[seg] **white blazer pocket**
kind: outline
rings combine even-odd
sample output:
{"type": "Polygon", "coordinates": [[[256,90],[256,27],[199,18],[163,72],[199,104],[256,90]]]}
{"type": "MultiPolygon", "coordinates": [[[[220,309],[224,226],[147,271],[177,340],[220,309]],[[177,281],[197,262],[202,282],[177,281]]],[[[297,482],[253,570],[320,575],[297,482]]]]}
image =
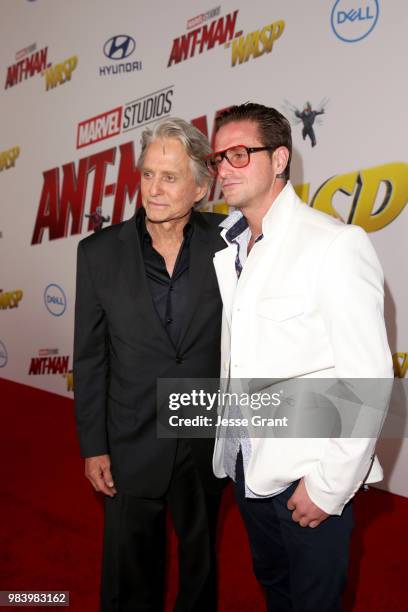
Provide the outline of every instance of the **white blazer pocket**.
{"type": "Polygon", "coordinates": [[[303,314],[304,310],[303,297],[300,295],[292,295],[288,296],[278,296],[261,298],[256,307],[256,312],[260,317],[271,320],[271,321],[282,322],[303,314]]]}

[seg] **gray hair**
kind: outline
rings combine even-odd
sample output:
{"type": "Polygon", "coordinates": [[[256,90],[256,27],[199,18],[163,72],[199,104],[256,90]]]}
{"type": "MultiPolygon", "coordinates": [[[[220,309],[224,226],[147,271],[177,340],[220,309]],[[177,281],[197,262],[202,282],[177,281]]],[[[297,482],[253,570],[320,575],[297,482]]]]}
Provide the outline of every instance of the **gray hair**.
{"type": "Polygon", "coordinates": [[[141,152],[138,161],[138,168],[142,167],[148,146],[154,141],[158,139],[169,138],[177,139],[182,143],[191,162],[191,168],[197,185],[209,184],[212,177],[205,163],[205,157],[211,153],[211,148],[208,140],[201,131],[191,124],[180,118],[166,118],[158,121],[152,128],[147,128],[142,132],[141,139],[141,152]]]}

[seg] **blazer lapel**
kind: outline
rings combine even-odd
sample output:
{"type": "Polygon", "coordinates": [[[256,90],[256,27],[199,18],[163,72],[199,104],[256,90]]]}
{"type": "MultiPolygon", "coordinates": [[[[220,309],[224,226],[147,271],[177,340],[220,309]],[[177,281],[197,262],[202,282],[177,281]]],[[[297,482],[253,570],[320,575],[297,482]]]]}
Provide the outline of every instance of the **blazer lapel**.
{"type": "Polygon", "coordinates": [[[146,276],[140,242],[135,220],[134,216],[130,220],[124,223],[119,234],[120,246],[119,258],[122,276],[120,283],[130,300],[134,302],[135,316],[138,312],[143,311],[144,315],[151,322],[151,326],[159,333],[165,336],[171,346],[171,341],[156,312],[146,276]]]}
{"type": "Polygon", "coordinates": [[[216,253],[213,260],[221,295],[225,314],[229,325],[231,324],[232,308],[235,293],[237,286],[237,276],[235,267],[236,249],[236,245],[229,245],[228,247],[216,253]]]}
{"type": "Polygon", "coordinates": [[[288,184],[272,205],[264,219],[262,228],[264,237],[254,245],[244,265],[237,287],[237,298],[243,291],[247,291],[249,286],[256,287],[257,290],[262,287],[264,279],[268,270],[273,269],[276,265],[282,245],[290,225],[295,206],[295,200],[296,196],[292,186],[288,184]]]}
{"type": "Polygon", "coordinates": [[[190,249],[189,274],[189,298],[187,310],[181,331],[178,346],[181,346],[185,338],[194,316],[199,310],[200,297],[207,277],[209,272],[212,268],[212,260],[214,252],[216,249],[216,242],[219,238],[217,232],[218,230],[209,225],[204,216],[200,212],[193,211],[191,220],[194,224],[194,230],[191,238],[190,249]]]}

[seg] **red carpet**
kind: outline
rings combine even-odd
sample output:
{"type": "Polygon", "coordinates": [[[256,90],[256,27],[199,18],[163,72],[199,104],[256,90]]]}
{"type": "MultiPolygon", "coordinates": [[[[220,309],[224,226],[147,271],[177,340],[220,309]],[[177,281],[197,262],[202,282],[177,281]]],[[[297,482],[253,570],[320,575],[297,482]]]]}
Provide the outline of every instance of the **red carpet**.
{"type": "MultiPolygon", "coordinates": [[[[101,546],[102,512],[101,501],[83,476],[83,463],[79,456],[75,432],[72,400],[0,379],[2,420],[0,433],[1,463],[0,514],[1,523],[0,542],[0,590],[70,590],[71,603],[70,610],[77,612],[96,612],[98,608],[98,587],[101,546]]],[[[359,612],[402,610],[407,607],[408,595],[408,544],[406,520],[408,516],[408,499],[372,489],[368,493],[359,494],[355,504],[356,528],[353,535],[350,575],[345,601],[345,610],[359,612]]],[[[229,489],[225,496],[220,538],[220,612],[251,612],[264,609],[262,596],[252,574],[246,535],[229,489]]],[[[172,535],[169,550],[169,571],[168,606],[170,611],[176,588],[176,544],[172,535]]]]}

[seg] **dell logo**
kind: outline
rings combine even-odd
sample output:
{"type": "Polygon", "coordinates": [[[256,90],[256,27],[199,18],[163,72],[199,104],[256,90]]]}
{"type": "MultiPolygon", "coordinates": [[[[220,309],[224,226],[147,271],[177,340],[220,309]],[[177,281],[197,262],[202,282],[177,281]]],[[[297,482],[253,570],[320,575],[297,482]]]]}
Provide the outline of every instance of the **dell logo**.
{"type": "Polygon", "coordinates": [[[8,356],[6,347],[2,341],[0,341],[0,368],[5,367],[7,364],[8,360],[8,356]]]}
{"type": "Polygon", "coordinates": [[[49,313],[55,316],[59,316],[63,315],[66,309],[67,305],[67,300],[64,292],[62,288],[56,284],[52,283],[47,286],[44,292],[44,300],[45,306],[49,313]]]}
{"type": "Polygon", "coordinates": [[[333,7],[331,15],[331,25],[334,32],[338,38],[344,42],[350,43],[359,41],[365,38],[373,30],[377,23],[379,15],[379,0],[344,0],[337,0],[333,7]]]}

